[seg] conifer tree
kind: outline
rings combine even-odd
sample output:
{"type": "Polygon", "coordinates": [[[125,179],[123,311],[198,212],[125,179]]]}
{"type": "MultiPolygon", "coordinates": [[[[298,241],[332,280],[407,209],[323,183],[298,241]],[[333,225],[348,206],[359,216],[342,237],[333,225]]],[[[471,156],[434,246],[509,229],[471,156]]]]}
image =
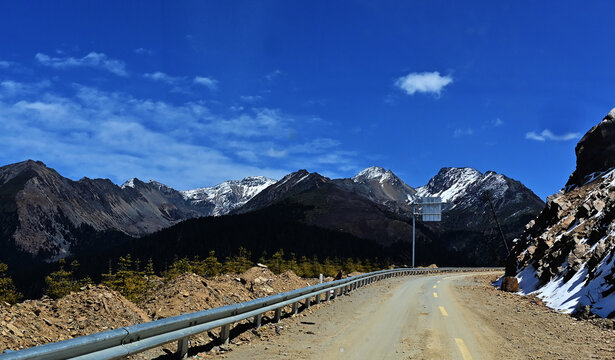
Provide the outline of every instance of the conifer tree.
{"type": "Polygon", "coordinates": [[[87,277],[83,279],[77,280],[75,274],[79,268],[79,264],[77,260],[72,261],[70,265],[70,270],[65,270],[66,261],[62,259],[58,261],[60,268],[56,271],[51,273],[45,277],[46,288],[44,293],[52,298],[57,299],[67,295],[71,292],[76,292],[82,287],[92,282],[91,279],[87,277]]]}
{"type": "Polygon", "coordinates": [[[6,302],[10,304],[13,304],[21,300],[22,296],[16,289],[10,276],[6,273],[8,270],[8,266],[0,261],[0,301],[6,302]]]}
{"type": "Polygon", "coordinates": [[[215,250],[214,252],[213,250],[209,252],[209,256],[204,260],[204,270],[202,275],[208,277],[212,277],[217,276],[221,273],[222,269],[222,264],[220,263],[215,255],[215,250]]]}

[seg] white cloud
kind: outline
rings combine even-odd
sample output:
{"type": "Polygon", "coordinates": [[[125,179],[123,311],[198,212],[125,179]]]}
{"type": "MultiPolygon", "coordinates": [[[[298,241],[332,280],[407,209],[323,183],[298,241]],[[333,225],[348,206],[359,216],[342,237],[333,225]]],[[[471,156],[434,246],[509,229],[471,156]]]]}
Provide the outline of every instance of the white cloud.
{"type": "Polygon", "coordinates": [[[496,119],[492,121],[491,125],[494,127],[498,127],[503,125],[504,123],[500,118],[496,118],[496,119]]]}
{"type": "Polygon", "coordinates": [[[7,61],[0,60],[0,68],[5,69],[10,67],[11,66],[11,62],[7,61]]]}
{"type": "Polygon", "coordinates": [[[474,130],[472,128],[468,128],[464,129],[459,128],[454,130],[453,135],[454,137],[469,136],[474,134],[474,130]]]}
{"type": "Polygon", "coordinates": [[[300,117],[290,116],[277,109],[261,108],[251,109],[231,116],[212,112],[203,101],[178,104],[136,97],[120,92],[110,92],[74,84],[71,95],[57,95],[52,83],[43,85],[3,81],[0,85],[0,138],[4,151],[0,152],[0,163],[14,162],[29,158],[42,160],[71,178],[92,177],[107,177],[118,183],[134,176],[145,179],[155,179],[180,189],[186,189],[214,184],[229,179],[236,179],[251,175],[263,175],[278,179],[290,171],[307,167],[315,170],[332,172],[355,165],[356,153],[340,150],[341,143],[333,138],[309,138],[309,124],[300,117]],[[10,98],[10,94],[19,92],[18,102],[10,98]]]}
{"type": "Polygon", "coordinates": [[[405,76],[398,78],[395,82],[396,86],[404,91],[409,95],[413,95],[416,93],[431,93],[439,95],[444,87],[453,82],[452,76],[441,76],[438,71],[433,72],[411,73],[405,76]]]}
{"type": "Polygon", "coordinates": [[[158,72],[150,73],[145,73],[144,76],[146,78],[155,81],[157,81],[169,84],[176,84],[184,79],[180,77],[171,76],[163,72],[157,71],[158,72]]]}
{"type": "Polygon", "coordinates": [[[11,80],[7,80],[0,82],[0,97],[12,97],[27,94],[31,94],[40,90],[44,88],[49,87],[51,83],[48,81],[43,81],[36,83],[26,83],[18,82],[11,80]]]}
{"type": "Polygon", "coordinates": [[[574,140],[580,138],[581,134],[572,132],[558,135],[553,133],[550,129],[546,129],[539,133],[533,131],[525,134],[526,139],[534,140],[543,142],[547,140],[558,141],[565,141],[574,140]]]}
{"type": "Polygon", "coordinates": [[[208,77],[196,76],[193,81],[196,84],[202,85],[213,91],[218,89],[218,81],[212,78],[208,77]]]}
{"type": "Polygon", "coordinates": [[[45,54],[38,53],[34,56],[38,62],[43,65],[58,69],[64,69],[72,67],[87,67],[103,69],[119,76],[129,76],[125,68],[125,63],[119,60],[111,59],[104,53],[90,52],[90,53],[81,58],[69,57],[51,57],[45,54]]]}
{"type": "Polygon", "coordinates": [[[287,155],[287,151],[285,150],[276,150],[272,148],[270,148],[266,151],[266,155],[270,157],[279,158],[284,157],[287,155]]]}

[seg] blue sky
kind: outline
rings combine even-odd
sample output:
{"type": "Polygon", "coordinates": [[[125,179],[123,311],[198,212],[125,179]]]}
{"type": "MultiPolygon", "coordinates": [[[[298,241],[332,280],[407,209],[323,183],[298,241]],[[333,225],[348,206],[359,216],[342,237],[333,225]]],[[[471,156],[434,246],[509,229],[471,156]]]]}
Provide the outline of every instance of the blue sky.
{"type": "Polygon", "coordinates": [[[574,148],[579,138],[615,106],[615,81],[612,18],[615,8],[612,2],[565,2],[537,4],[533,2],[371,2],[327,1],[71,2],[0,2],[0,112],[0,165],[31,158],[41,160],[69,178],[104,177],[121,184],[127,178],[155,179],[178,189],[188,189],[252,175],[264,175],[277,178],[302,167],[332,177],[348,177],[373,164],[390,168],[413,187],[423,185],[443,166],[471,166],[481,171],[494,170],[521,181],[543,198],[561,189],[575,166],[574,148]]]}

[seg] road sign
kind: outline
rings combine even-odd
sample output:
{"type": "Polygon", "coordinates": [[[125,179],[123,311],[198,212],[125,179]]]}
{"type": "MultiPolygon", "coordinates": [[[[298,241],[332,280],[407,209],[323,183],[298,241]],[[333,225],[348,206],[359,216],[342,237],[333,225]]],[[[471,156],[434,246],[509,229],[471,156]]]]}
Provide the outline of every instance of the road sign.
{"type": "Polygon", "coordinates": [[[442,201],[440,197],[423,197],[421,202],[422,206],[421,212],[422,216],[422,220],[425,222],[436,221],[441,221],[441,209],[442,201]]]}
{"type": "Polygon", "coordinates": [[[443,203],[441,197],[417,197],[409,201],[412,208],[412,267],[415,268],[415,219],[416,215],[421,215],[424,222],[430,222],[441,221],[441,208],[443,203]]]}

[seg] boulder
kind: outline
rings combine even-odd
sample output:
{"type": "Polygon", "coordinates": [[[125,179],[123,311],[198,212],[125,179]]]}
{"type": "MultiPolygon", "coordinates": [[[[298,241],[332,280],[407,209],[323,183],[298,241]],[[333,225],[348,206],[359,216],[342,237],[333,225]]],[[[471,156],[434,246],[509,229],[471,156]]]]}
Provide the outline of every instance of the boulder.
{"type": "Polygon", "coordinates": [[[502,279],[501,290],[509,292],[515,292],[519,291],[519,286],[517,278],[513,276],[506,276],[502,279]]]}

